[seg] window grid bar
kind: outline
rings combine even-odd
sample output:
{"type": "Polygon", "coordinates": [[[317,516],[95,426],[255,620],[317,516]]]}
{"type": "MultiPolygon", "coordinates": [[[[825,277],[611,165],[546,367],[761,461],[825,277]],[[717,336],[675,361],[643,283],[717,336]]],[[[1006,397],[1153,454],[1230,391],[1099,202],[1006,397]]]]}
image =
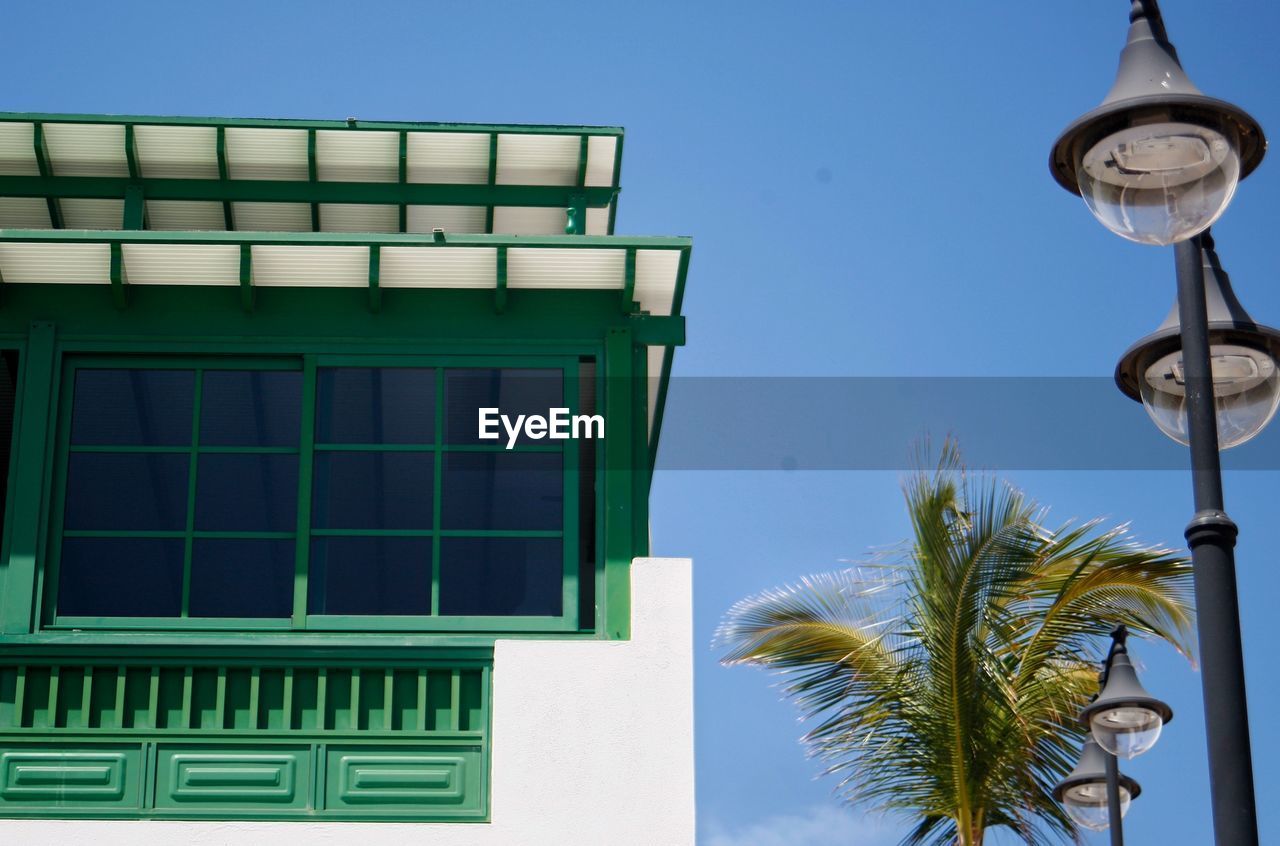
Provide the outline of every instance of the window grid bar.
{"type": "Polygon", "coordinates": [[[297,536],[292,532],[274,532],[194,530],[189,532],[185,530],[68,530],[62,533],[65,538],[129,538],[152,539],[182,539],[189,536],[195,539],[290,539],[297,536]]]}
{"type": "Polygon", "coordinates": [[[306,355],[303,361],[303,373],[299,472],[299,487],[297,499],[297,513],[292,624],[294,629],[305,629],[308,609],[308,597],[311,524],[316,392],[316,359],[314,355],[306,355]]]}
{"type": "Polygon", "coordinates": [[[511,448],[505,447],[505,433],[501,442],[493,444],[450,444],[438,443],[386,444],[365,444],[315,443],[312,450],[319,452],[430,452],[436,451],[451,452],[483,452],[506,453],[513,452],[536,453],[558,453],[564,450],[563,445],[527,444],[519,444],[511,448]]]}
{"type": "Polygon", "coordinates": [[[442,366],[435,368],[435,451],[433,461],[433,504],[432,526],[436,530],[432,539],[430,615],[438,618],[440,605],[441,541],[440,537],[442,512],[444,417],[445,398],[445,370],[442,366]]]}
{"type": "Polygon", "coordinates": [[[203,369],[196,369],[193,402],[192,438],[190,451],[183,562],[180,614],[180,618],[187,618],[189,614],[191,575],[193,551],[193,534],[195,530],[195,514],[196,492],[203,383],[203,369]]]}
{"type": "Polygon", "coordinates": [[[181,454],[186,454],[193,451],[199,454],[275,454],[296,455],[300,454],[300,449],[295,447],[211,446],[206,445],[186,446],[149,446],[127,445],[114,446],[106,445],[73,445],[68,448],[68,452],[75,453],[181,454]]]}

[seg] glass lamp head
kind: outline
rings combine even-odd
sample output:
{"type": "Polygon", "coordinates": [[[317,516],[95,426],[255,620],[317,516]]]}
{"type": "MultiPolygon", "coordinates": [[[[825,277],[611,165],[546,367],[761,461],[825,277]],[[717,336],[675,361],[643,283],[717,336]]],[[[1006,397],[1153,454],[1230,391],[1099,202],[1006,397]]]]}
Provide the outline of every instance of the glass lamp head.
{"type": "MultiPolygon", "coordinates": [[[[1069,775],[1054,788],[1053,795],[1059,801],[1070,818],[1079,825],[1094,831],[1101,831],[1109,828],[1109,819],[1106,784],[1106,754],[1092,737],[1087,737],[1078,763],[1069,775]]],[[[1121,817],[1127,813],[1132,799],[1140,795],[1141,789],[1137,782],[1123,774],[1118,774],[1121,817]]]]}
{"type": "Polygon", "coordinates": [[[1095,700],[1082,711],[1080,719],[1091,731],[1092,737],[1105,752],[1120,758],[1131,759],[1149,750],[1159,738],[1164,724],[1172,720],[1173,712],[1167,704],[1149,694],[1140,683],[1126,651],[1120,650],[1113,656],[1105,687],[1095,700]]]}
{"type": "Polygon", "coordinates": [[[1157,12],[1135,2],[1127,44],[1122,53],[1115,83],[1101,105],[1076,120],[1060,135],[1051,152],[1050,169],[1063,188],[1082,196],[1091,212],[1112,232],[1139,243],[1166,245],[1203,233],[1226,209],[1240,180],[1258,166],[1267,145],[1259,123],[1237,106],[1202,94],[1184,73],[1157,12]]]}

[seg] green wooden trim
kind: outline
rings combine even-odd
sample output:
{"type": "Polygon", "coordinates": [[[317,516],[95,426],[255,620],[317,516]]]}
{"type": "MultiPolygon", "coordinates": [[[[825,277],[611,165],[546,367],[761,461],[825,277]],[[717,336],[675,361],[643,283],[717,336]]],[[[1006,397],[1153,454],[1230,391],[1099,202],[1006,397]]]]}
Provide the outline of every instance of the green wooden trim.
{"type": "Polygon", "coordinates": [[[128,170],[131,179],[138,179],[141,175],[138,159],[134,126],[127,123],[124,128],[125,136],[125,151],[128,170]]]}
{"type": "Polygon", "coordinates": [[[607,333],[603,368],[606,375],[603,406],[606,423],[606,435],[604,441],[603,488],[605,515],[602,528],[605,538],[605,591],[597,600],[605,605],[606,635],[613,639],[628,639],[630,635],[630,565],[634,556],[633,525],[631,518],[633,466],[631,444],[634,437],[631,388],[633,373],[632,337],[629,328],[612,329],[607,333]]]}
{"type": "MultiPolygon", "coordinates": [[[[432,491],[432,528],[438,530],[442,526],[443,474],[443,454],[446,394],[445,389],[445,367],[441,366],[435,369],[435,415],[433,423],[434,445],[432,491]]],[[[440,616],[441,564],[441,537],[438,531],[433,534],[431,554],[431,582],[430,611],[433,618],[440,616]]]]}
{"type": "MultiPolygon", "coordinates": [[[[223,181],[219,179],[81,176],[36,176],[0,175],[0,195],[21,197],[122,199],[130,183],[140,185],[149,198],[162,200],[282,202],[325,203],[411,204],[483,206],[568,207],[576,195],[584,206],[606,208],[618,194],[618,188],[506,184],[362,182],[319,181],[314,176],[314,151],[309,140],[308,181],[238,179],[223,181]]],[[[313,223],[318,216],[318,206],[313,212],[313,223]]]]}
{"type": "Polygon", "coordinates": [[[638,343],[633,343],[631,385],[632,390],[631,413],[633,436],[631,440],[631,504],[633,556],[647,556],[649,552],[649,515],[648,511],[649,473],[649,455],[647,435],[649,430],[648,409],[648,362],[647,347],[638,343]]]}
{"type": "Polygon", "coordinates": [[[508,298],[508,247],[502,246],[497,248],[496,255],[496,278],[494,306],[495,312],[500,314],[504,312],[507,306],[508,298]]]}
{"type": "Polygon", "coordinates": [[[139,185],[130,185],[126,190],[122,224],[121,228],[127,230],[140,230],[145,228],[145,208],[144,189],[139,185]]]}
{"type": "MultiPolygon", "coordinates": [[[[50,164],[41,121],[35,121],[33,128],[33,147],[39,173],[41,177],[48,178],[53,177],[52,168],[50,164]]],[[[64,229],[64,222],[61,212],[59,200],[53,197],[45,197],[52,227],[58,229],[64,229]]]]}
{"type": "Polygon", "coordinates": [[[255,302],[255,296],[253,283],[252,246],[243,242],[240,246],[240,257],[239,278],[241,307],[246,313],[250,313],[254,310],[255,302]]]}
{"type": "Polygon", "coordinates": [[[636,249],[628,248],[625,253],[624,286],[621,298],[621,309],[624,314],[632,314],[637,308],[634,295],[636,280],[636,249]]]}
{"type": "MultiPolygon", "coordinates": [[[[496,187],[498,151],[498,133],[494,132],[489,135],[489,158],[486,185],[490,188],[496,187]]],[[[486,213],[485,232],[490,234],[494,233],[494,226],[495,204],[489,202],[486,206],[486,213]]]]}
{"type": "MultiPolygon", "coordinates": [[[[615,157],[612,184],[616,186],[620,185],[620,179],[624,138],[621,134],[617,136],[615,143],[615,157]]],[[[610,236],[614,234],[615,228],[618,202],[616,196],[614,200],[610,205],[609,210],[608,227],[607,231],[610,236]]]]}
{"type": "MultiPolygon", "coordinates": [[[[219,179],[223,183],[229,182],[229,168],[227,160],[225,126],[218,126],[216,130],[216,151],[219,179]]],[[[231,231],[235,229],[233,210],[230,200],[223,200],[222,204],[223,208],[225,230],[231,231]]]]}
{"type": "Polygon", "coordinates": [[[191,447],[188,468],[188,488],[186,502],[186,517],[184,535],[180,616],[185,619],[189,616],[192,558],[194,542],[195,521],[200,429],[203,387],[203,370],[196,370],[193,394],[193,406],[191,430],[191,447]]]}
{"type": "Polygon", "coordinates": [[[0,122],[29,122],[119,124],[204,127],[211,126],[259,128],[314,129],[356,131],[403,130],[408,131],[482,133],[623,136],[624,128],[615,126],[465,123],[449,122],[314,120],[308,119],[270,119],[196,116],[152,116],[74,113],[14,112],[0,112],[0,122]]]}
{"type": "Polygon", "coordinates": [[[368,250],[368,263],[369,307],[371,312],[376,313],[380,311],[382,298],[380,284],[380,245],[371,245],[368,250]]]}
{"type": "Polygon", "coordinates": [[[122,243],[112,243],[110,247],[110,259],[109,278],[113,303],[117,309],[123,309],[127,307],[127,298],[125,290],[125,275],[122,252],[122,243]]]}
{"type": "MultiPolygon", "coordinates": [[[[313,461],[310,457],[299,462],[299,480],[296,536],[292,624],[295,629],[305,629],[308,609],[310,542],[312,507],[313,461]]],[[[304,371],[302,397],[300,448],[302,455],[310,456],[315,445],[316,359],[315,355],[307,355],[303,361],[304,371]]]]}
{"type": "MultiPolygon", "coordinates": [[[[657,396],[655,402],[654,418],[649,433],[649,458],[648,462],[650,482],[655,471],[660,440],[660,435],[664,416],[669,385],[673,366],[674,350],[668,346],[664,354],[657,396]]],[[[692,247],[682,249],[677,272],[676,288],[673,295],[672,314],[681,314],[692,247]]]]}
{"type": "MultiPolygon", "coordinates": [[[[398,183],[402,185],[407,184],[407,131],[399,131],[398,136],[398,183]]],[[[407,232],[407,204],[398,204],[398,231],[402,233],[407,232]]]]}
{"type": "Polygon", "coordinates": [[[46,493],[50,489],[45,469],[55,384],[57,379],[54,324],[47,322],[32,323],[22,363],[23,389],[21,416],[16,422],[14,437],[19,446],[11,473],[14,478],[13,490],[23,492],[15,501],[9,530],[8,557],[5,568],[4,593],[0,600],[0,633],[26,633],[32,630],[37,568],[41,553],[41,516],[46,493]]]}
{"type": "Polygon", "coordinates": [[[576,236],[560,235],[528,236],[473,234],[449,234],[445,241],[436,240],[432,234],[305,232],[140,231],[0,229],[0,242],[46,243],[195,244],[237,244],[313,246],[408,246],[430,248],[498,247],[573,249],[608,249],[687,250],[691,245],[690,238],[675,236],[576,236]]]}
{"type": "MultiPolygon", "coordinates": [[[[307,150],[308,184],[313,188],[318,182],[316,155],[316,148],[317,142],[315,129],[309,129],[307,135],[307,150]]],[[[313,198],[310,202],[311,224],[312,231],[317,232],[321,231],[319,202],[313,198]]]]}

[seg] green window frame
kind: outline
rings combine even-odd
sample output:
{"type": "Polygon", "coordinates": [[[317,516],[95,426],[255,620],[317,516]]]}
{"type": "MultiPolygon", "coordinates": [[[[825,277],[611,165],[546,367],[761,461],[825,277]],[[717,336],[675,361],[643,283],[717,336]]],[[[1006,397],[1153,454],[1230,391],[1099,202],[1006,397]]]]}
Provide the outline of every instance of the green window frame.
{"type": "Polygon", "coordinates": [[[574,632],[595,626],[592,611],[579,605],[580,442],[572,438],[506,447],[505,443],[451,444],[445,438],[446,372],[455,369],[551,370],[562,373],[563,406],[579,414],[579,355],[306,354],[298,355],[103,355],[68,352],[62,360],[48,551],[41,590],[43,629],[323,632],[382,631],[425,632],[574,632]],[[61,615],[57,608],[64,537],[147,537],[153,536],[183,540],[182,595],[180,617],[93,617],[61,615]],[[69,455],[92,452],[171,452],[188,456],[186,523],[182,531],[68,530],[64,529],[69,455]],[[449,615],[440,613],[441,543],[450,538],[559,538],[562,558],[560,614],[555,616],[449,615]],[[417,537],[431,540],[431,613],[422,615],[320,614],[309,610],[313,540],[326,537],[417,537]],[[191,443],[185,446],[83,446],[70,443],[75,376],[82,369],[192,370],[196,373],[191,443]],[[340,451],[417,452],[432,454],[432,524],[426,529],[329,529],[313,527],[312,495],[317,454],[340,451]],[[555,530],[443,529],[441,522],[443,475],[447,455],[463,453],[553,453],[562,455],[562,526],[555,530]],[[316,443],[317,374],[325,368],[423,368],[434,369],[435,411],[434,440],[428,443],[316,443]],[[190,615],[192,552],[195,541],[220,538],[292,540],[294,544],[292,613],[288,618],[196,617],[190,615]],[[194,519],[199,457],[218,453],[297,454],[297,524],[293,531],[253,532],[196,530],[194,519]],[[211,446],[199,444],[204,373],[219,371],[293,371],[302,373],[301,430],[297,446],[211,446]]]}

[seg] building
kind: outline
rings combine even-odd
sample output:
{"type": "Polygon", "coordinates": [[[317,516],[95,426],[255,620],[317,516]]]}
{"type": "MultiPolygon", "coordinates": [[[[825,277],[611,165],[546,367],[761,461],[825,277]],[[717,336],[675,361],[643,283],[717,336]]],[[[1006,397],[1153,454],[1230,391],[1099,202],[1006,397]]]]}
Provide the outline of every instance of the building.
{"type": "Polygon", "coordinates": [[[0,838],[9,843],[275,843],[693,844],[690,562],[649,558],[648,495],[673,353],[685,340],[681,305],[691,241],[613,235],[624,134],[615,128],[1,114],[0,135],[0,439],[9,441],[0,561],[0,838]],[[486,413],[497,437],[480,437],[486,413]]]}

